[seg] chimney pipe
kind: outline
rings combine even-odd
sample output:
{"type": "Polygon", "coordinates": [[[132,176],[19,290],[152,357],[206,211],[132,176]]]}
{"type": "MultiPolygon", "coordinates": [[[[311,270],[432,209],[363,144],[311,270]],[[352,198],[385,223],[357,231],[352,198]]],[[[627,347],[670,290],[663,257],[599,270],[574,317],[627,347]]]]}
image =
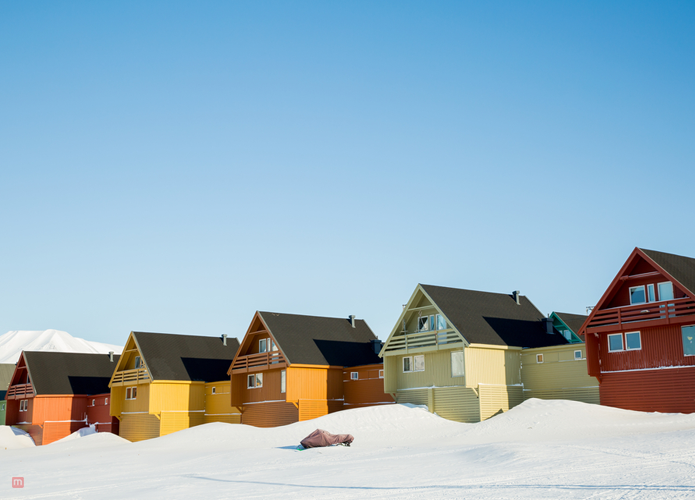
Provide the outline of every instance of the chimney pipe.
{"type": "Polygon", "coordinates": [[[227,334],[223,334],[222,337],[223,345],[226,346],[227,346],[227,334]]]}
{"type": "Polygon", "coordinates": [[[355,316],[356,315],[350,315],[349,317],[352,328],[354,328],[356,327],[355,316]]]}
{"type": "Polygon", "coordinates": [[[515,300],[517,305],[520,305],[520,291],[514,291],[513,294],[512,294],[515,300]]]}
{"type": "Polygon", "coordinates": [[[110,362],[113,362],[114,360],[114,351],[109,351],[109,356],[110,362]]]}

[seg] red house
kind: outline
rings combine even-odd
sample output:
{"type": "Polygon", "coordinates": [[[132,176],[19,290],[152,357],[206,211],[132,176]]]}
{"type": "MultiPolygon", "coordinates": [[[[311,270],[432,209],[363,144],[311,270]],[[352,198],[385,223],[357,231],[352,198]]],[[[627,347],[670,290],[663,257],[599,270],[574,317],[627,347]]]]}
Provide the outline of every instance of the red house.
{"type": "Polygon", "coordinates": [[[66,353],[50,351],[24,351],[20,357],[7,392],[7,403],[6,424],[15,426],[29,433],[37,445],[48,444],[92,424],[98,432],[112,432],[118,435],[118,420],[110,415],[110,398],[109,381],[120,356],[104,354],[66,353]]]}
{"type": "Polygon", "coordinates": [[[631,410],[690,413],[695,411],[695,259],[649,250],[635,248],[579,331],[586,339],[588,374],[599,379],[600,404],[631,410]]]}

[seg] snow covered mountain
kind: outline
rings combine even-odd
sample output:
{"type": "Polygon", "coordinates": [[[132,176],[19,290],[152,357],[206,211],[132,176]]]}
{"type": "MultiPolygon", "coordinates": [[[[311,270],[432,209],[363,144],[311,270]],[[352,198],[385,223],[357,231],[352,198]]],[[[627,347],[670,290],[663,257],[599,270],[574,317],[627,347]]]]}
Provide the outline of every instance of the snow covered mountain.
{"type": "Polygon", "coordinates": [[[43,331],[10,331],[0,337],[0,363],[17,363],[22,350],[91,353],[107,353],[112,350],[117,354],[121,353],[123,348],[119,346],[89,341],[71,336],[68,332],[50,329],[43,331]]]}

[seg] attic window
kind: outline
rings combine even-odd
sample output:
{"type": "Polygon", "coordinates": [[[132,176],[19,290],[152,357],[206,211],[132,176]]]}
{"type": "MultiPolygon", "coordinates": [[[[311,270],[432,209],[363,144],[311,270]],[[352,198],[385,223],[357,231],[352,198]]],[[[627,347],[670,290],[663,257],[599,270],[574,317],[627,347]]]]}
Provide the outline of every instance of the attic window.
{"type": "Polygon", "coordinates": [[[429,316],[422,316],[418,318],[418,332],[425,332],[430,330],[429,320],[429,316]]]}
{"type": "Polygon", "coordinates": [[[544,363],[543,354],[537,354],[536,357],[536,362],[539,363],[544,363]]]}
{"type": "Polygon", "coordinates": [[[673,287],[671,282],[658,283],[658,292],[660,301],[669,300],[673,300],[674,296],[673,287]]]}
{"type": "Polygon", "coordinates": [[[140,356],[136,356],[135,359],[134,367],[135,369],[139,369],[141,366],[141,358],[140,356]]]}
{"type": "Polygon", "coordinates": [[[263,353],[267,352],[267,339],[260,339],[259,342],[259,353],[263,353]]]}
{"type": "Polygon", "coordinates": [[[630,304],[639,304],[646,303],[646,297],[644,284],[639,286],[631,287],[629,289],[630,300],[630,304]]]}
{"type": "Polygon", "coordinates": [[[351,372],[351,380],[359,380],[359,372],[351,372]]]}
{"type": "Polygon", "coordinates": [[[567,339],[565,340],[571,341],[572,338],[570,330],[565,329],[563,330],[562,331],[562,335],[567,339]]]}

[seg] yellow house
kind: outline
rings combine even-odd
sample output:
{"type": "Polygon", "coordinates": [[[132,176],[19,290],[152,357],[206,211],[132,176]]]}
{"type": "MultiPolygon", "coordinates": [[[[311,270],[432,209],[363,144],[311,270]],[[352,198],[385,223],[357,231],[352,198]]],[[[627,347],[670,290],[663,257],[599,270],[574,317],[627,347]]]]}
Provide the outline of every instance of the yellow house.
{"type": "Polygon", "coordinates": [[[569,342],[563,335],[546,326],[547,320],[529,300],[517,292],[510,294],[494,293],[418,284],[380,353],[384,360],[385,381],[384,390],[392,395],[398,403],[409,403],[427,405],[430,411],[448,419],[464,422],[477,422],[508,410],[524,400],[521,363],[523,349],[565,345],[569,342]]]}
{"type": "Polygon", "coordinates": [[[120,420],[120,436],[131,441],[137,441],[161,436],[203,423],[216,422],[240,423],[240,413],[237,408],[231,406],[230,383],[227,372],[240,344],[236,338],[166,334],[142,332],[131,332],[123,352],[109,383],[111,394],[111,414],[120,420]]]}

